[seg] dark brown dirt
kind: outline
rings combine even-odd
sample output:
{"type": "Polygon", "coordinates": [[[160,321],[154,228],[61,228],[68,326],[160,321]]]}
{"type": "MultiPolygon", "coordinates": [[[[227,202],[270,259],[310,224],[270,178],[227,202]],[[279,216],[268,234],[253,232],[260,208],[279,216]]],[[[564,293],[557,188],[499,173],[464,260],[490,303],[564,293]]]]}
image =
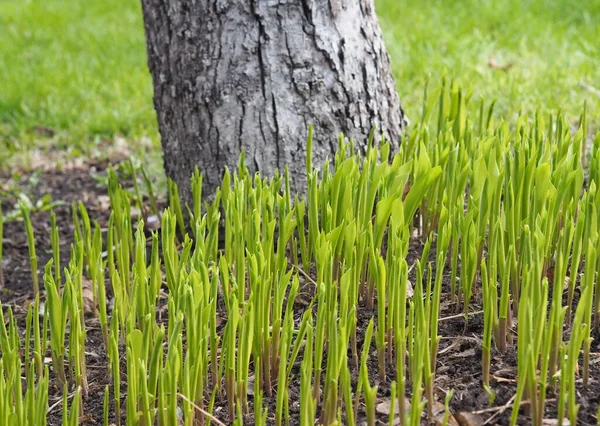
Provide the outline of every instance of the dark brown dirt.
{"type": "MultiPolygon", "coordinates": [[[[473,314],[466,325],[463,316],[456,316],[456,307],[451,304],[448,297],[449,281],[446,275],[441,307],[439,334],[441,338],[436,374],[435,391],[438,401],[443,402],[447,391],[454,388],[454,396],[450,405],[452,411],[479,412],[490,424],[507,425],[513,408],[508,404],[516,391],[516,358],[515,347],[511,347],[504,355],[493,350],[491,372],[493,377],[491,386],[496,395],[493,407],[489,408],[489,399],[481,384],[481,339],[483,331],[483,316],[476,313],[482,308],[479,287],[475,285],[471,310],[473,314]]],[[[109,215],[107,195],[104,186],[92,177],[89,168],[81,168],[64,173],[53,171],[42,173],[38,183],[32,188],[24,184],[19,185],[34,201],[50,193],[53,200],[62,200],[64,204],[55,208],[61,235],[61,254],[64,267],[69,257],[69,246],[73,236],[71,202],[83,201],[92,220],[97,220],[103,228],[107,225],[109,215]]],[[[27,244],[23,222],[19,220],[4,224],[4,288],[0,293],[3,306],[12,308],[18,321],[22,324],[29,304],[32,299],[32,285],[27,244]]],[[[90,391],[83,405],[81,424],[101,424],[103,417],[103,401],[105,386],[111,387],[111,424],[115,421],[112,386],[98,322],[95,318],[87,318],[87,368],[90,391]]],[[[600,401],[600,383],[596,378],[600,376],[599,348],[597,339],[593,344],[594,362],[591,366],[591,382],[586,390],[578,382],[579,425],[597,424],[596,415],[600,401]]],[[[32,220],[35,233],[40,273],[50,256],[50,212],[33,213],[32,220]]],[[[394,375],[392,365],[387,366],[389,374],[384,384],[379,382],[374,343],[369,361],[371,385],[378,384],[378,402],[389,399],[390,385],[394,375]]],[[[302,356],[298,356],[290,388],[290,412],[292,425],[299,424],[299,367],[302,356]]],[[[52,408],[48,415],[48,425],[61,425],[62,407],[62,390],[52,381],[49,404],[52,408]]],[[[363,306],[359,313],[357,338],[360,351],[369,319],[377,314],[363,306]]],[[[300,311],[305,310],[311,297],[310,284],[301,289],[295,307],[300,311]]],[[[218,400],[213,414],[227,424],[227,410],[226,399],[218,400]]],[[[409,253],[409,266],[421,256],[422,242],[414,240],[409,253]]],[[[546,418],[556,418],[556,405],[553,391],[549,389],[546,418]]],[[[264,406],[269,409],[269,423],[274,423],[275,395],[264,398],[264,406]]],[[[17,201],[10,193],[2,199],[4,212],[9,212],[17,201]]],[[[7,192],[10,176],[0,174],[0,189],[7,192]]],[[[121,367],[122,395],[126,394],[125,364],[121,367]]],[[[518,424],[530,424],[530,420],[521,412],[518,424]]],[[[107,166],[105,163],[93,165],[100,174],[107,166]]],[[[386,416],[379,416],[380,424],[388,423],[386,416]]],[[[435,247],[432,247],[430,260],[435,261],[435,247]]],[[[364,413],[360,413],[358,422],[364,421],[364,413]]],[[[414,282],[414,272],[410,281],[414,282]]],[[[124,398],[120,406],[125,406],[124,398]]],[[[352,375],[356,379],[357,371],[352,375]]]]}

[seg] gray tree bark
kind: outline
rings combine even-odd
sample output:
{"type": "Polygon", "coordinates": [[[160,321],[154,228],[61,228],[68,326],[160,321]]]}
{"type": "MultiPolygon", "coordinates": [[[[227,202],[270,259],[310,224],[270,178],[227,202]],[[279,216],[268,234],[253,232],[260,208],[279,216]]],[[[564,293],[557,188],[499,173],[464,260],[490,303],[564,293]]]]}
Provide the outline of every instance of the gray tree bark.
{"type": "Polygon", "coordinates": [[[204,174],[204,194],[212,194],[220,184],[224,167],[235,168],[241,151],[245,150],[247,166],[268,176],[288,164],[293,188],[302,192],[305,184],[305,149],[308,124],[314,125],[313,164],[320,166],[328,155],[331,159],[337,146],[337,137],[340,132],[363,147],[373,124],[397,147],[406,122],[401,108],[372,0],[142,0],[147,41],[148,62],[154,85],[154,101],[162,143],[166,173],[178,184],[184,199],[190,199],[189,178],[195,166],[204,174]]]}

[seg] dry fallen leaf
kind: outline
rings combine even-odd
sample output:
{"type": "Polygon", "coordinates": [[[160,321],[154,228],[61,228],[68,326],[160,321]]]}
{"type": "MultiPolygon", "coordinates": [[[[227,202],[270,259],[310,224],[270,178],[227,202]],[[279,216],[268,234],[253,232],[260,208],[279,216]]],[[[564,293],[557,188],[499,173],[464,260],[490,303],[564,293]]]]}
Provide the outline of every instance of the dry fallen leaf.
{"type": "Polygon", "coordinates": [[[55,131],[53,128],[46,126],[39,125],[31,128],[30,130],[38,136],[43,137],[51,138],[55,135],[55,131]]]}
{"type": "MultiPolygon", "coordinates": [[[[391,400],[387,399],[377,404],[376,409],[377,413],[382,415],[389,416],[391,411],[391,400]]],[[[398,401],[396,398],[394,401],[394,413],[396,416],[399,412],[399,406],[398,401]]],[[[410,408],[410,401],[406,398],[404,398],[405,409],[407,412],[410,408]]]]}
{"type": "MultiPolygon", "coordinates": [[[[444,424],[445,410],[445,405],[435,401],[433,409],[434,419],[435,424],[440,426],[444,424]]],[[[388,399],[379,403],[376,407],[376,412],[381,415],[386,416],[390,416],[392,401],[388,399]]],[[[395,425],[399,425],[400,423],[398,416],[399,410],[398,399],[394,400],[394,401],[394,411],[395,419],[393,423],[395,425]]],[[[454,426],[459,426],[459,425],[451,413],[448,418],[447,425],[454,426]]],[[[407,413],[410,409],[410,401],[406,398],[404,398],[405,409],[407,413]]]]}
{"type": "Polygon", "coordinates": [[[460,426],[459,424],[455,418],[452,414],[449,414],[447,422],[445,422],[445,413],[443,412],[433,417],[434,418],[434,422],[436,426],[442,426],[445,424],[449,426],[460,426]]]}
{"type": "Polygon", "coordinates": [[[497,62],[496,58],[493,56],[490,58],[488,63],[489,67],[495,70],[503,71],[505,72],[512,68],[513,64],[512,62],[507,63],[509,64],[503,65],[499,65],[497,62]]]}
{"type": "Polygon", "coordinates": [[[451,355],[451,358],[463,358],[474,357],[476,353],[474,348],[471,348],[456,354],[451,355]]]}
{"type": "Polygon", "coordinates": [[[460,426],[482,426],[484,423],[484,419],[479,415],[474,413],[466,412],[458,412],[454,416],[460,426]]]}
{"type": "MultiPolygon", "coordinates": [[[[436,401],[433,405],[432,410],[434,423],[438,426],[442,426],[444,424],[446,409],[445,405],[441,403],[436,401]]],[[[451,413],[449,413],[448,420],[446,424],[450,426],[459,426],[459,424],[451,413]]]]}
{"type": "Polygon", "coordinates": [[[570,424],[569,420],[565,418],[561,423],[558,419],[544,419],[542,424],[545,426],[570,426],[570,424]]]}
{"type": "Polygon", "coordinates": [[[97,423],[95,419],[93,417],[91,413],[88,413],[84,415],[79,417],[78,422],[79,420],[79,424],[86,423],[96,424],[97,423]]]}
{"type": "Polygon", "coordinates": [[[256,376],[252,375],[248,377],[247,388],[247,394],[251,396],[254,396],[254,387],[255,377],[256,376]]]}
{"type": "Polygon", "coordinates": [[[406,182],[405,186],[403,191],[402,200],[406,200],[405,199],[409,192],[411,187],[409,182],[406,182]]]}
{"type": "Polygon", "coordinates": [[[84,278],[82,285],[82,291],[84,314],[94,314],[96,308],[94,295],[92,289],[92,282],[89,278],[84,278]]]}
{"type": "Polygon", "coordinates": [[[406,295],[407,299],[412,299],[414,295],[414,291],[412,283],[408,280],[407,281],[406,295]]]}
{"type": "Polygon", "coordinates": [[[107,195],[99,195],[95,197],[95,201],[97,208],[101,211],[109,211],[110,209],[110,197],[107,195]]]}
{"type": "Polygon", "coordinates": [[[160,218],[156,215],[151,215],[146,218],[145,225],[147,230],[155,230],[159,229],[161,225],[160,218]]]}

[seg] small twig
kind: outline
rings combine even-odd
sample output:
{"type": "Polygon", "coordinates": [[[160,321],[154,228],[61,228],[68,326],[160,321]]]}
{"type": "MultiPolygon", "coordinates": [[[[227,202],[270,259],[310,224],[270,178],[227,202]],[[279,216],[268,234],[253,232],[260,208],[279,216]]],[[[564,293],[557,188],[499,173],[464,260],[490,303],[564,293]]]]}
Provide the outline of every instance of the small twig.
{"type": "Polygon", "coordinates": [[[517,380],[503,377],[495,375],[490,375],[491,378],[498,382],[511,383],[517,383],[517,380]]]}
{"type": "Polygon", "coordinates": [[[499,411],[498,411],[488,418],[483,424],[483,426],[484,426],[490,423],[496,418],[506,411],[506,409],[509,407],[503,407],[503,409],[499,411]]]}
{"type": "MultiPolygon", "coordinates": [[[[444,317],[439,319],[438,322],[446,321],[463,317],[465,316],[464,313],[460,313],[462,314],[451,315],[453,316],[444,317]]],[[[483,309],[479,311],[471,312],[466,315],[469,316],[473,316],[478,315],[484,313],[483,309]]]]}
{"type": "Polygon", "coordinates": [[[301,274],[315,286],[315,288],[319,288],[317,284],[311,276],[301,268],[299,266],[292,264],[292,267],[296,268],[301,274]]]}
{"type": "Polygon", "coordinates": [[[452,350],[460,345],[461,341],[462,340],[456,339],[450,345],[443,349],[438,352],[438,355],[441,355],[452,350]]]}
{"type": "MultiPolygon", "coordinates": [[[[516,397],[515,393],[509,400],[506,404],[500,407],[493,407],[496,409],[494,414],[487,419],[483,424],[484,425],[491,423],[491,421],[506,411],[512,404],[516,397]]],[[[493,412],[493,410],[491,409],[483,409],[485,410],[480,410],[472,413],[476,414],[483,414],[483,412],[493,412]]]]}
{"type": "Polygon", "coordinates": [[[597,88],[593,86],[583,82],[580,82],[580,87],[590,92],[600,98],[600,89],[597,88]]]}
{"type": "Polygon", "coordinates": [[[183,399],[193,406],[196,410],[200,412],[204,415],[208,417],[213,421],[219,425],[222,426],[227,426],[217,418],[212,415],[195,404],[191,401],[184,395],[180,393],[177,393],[177,396],[183,399]]]}
{"type": "MultiPolygon", "coordinates": [[[[482,424],[485,425],[491,423],[494,419],[506,411],[512,404],[516,397],[515,393],[505,405],[498,407],[494,407],[482,410],[474,411],[473,414],[482,414],[488,412],[496,412],[491,416],[482,424]]],[[[530,403],[530,400],[525,400],[520,402],[519,406],[525,405],[530,403]]],[[[555,402],[557,399],[547,399],[546,402],[555,402]]]]}
{"type": "Polygon", "coordinates": [[[459,340],[472,341],[478,343],[482,342],[480,341],[482,340],[477,338],[461,335],[463,336],[440,336],[440,339],[443,340],[459,340]]]}
{"type": "MultiPolygon", "coordinates": [[[[63,400],[62,396],[61,398],[58,399],[56,403],[49,407],[47,411],[47,415],[49,414],[62,404],[63,400]]],[[[73,392],[67,396],[67,400],[72,399],[74,396],[76,392],[77,391],[73,392]]]]}
{"type": "Polygon", "coordinates": [[[48,414],[49,414],[56,408],[60,405],[62,404],[62,398],[60,398],[57,402],[48,408],[47,413],[48,414]]]}

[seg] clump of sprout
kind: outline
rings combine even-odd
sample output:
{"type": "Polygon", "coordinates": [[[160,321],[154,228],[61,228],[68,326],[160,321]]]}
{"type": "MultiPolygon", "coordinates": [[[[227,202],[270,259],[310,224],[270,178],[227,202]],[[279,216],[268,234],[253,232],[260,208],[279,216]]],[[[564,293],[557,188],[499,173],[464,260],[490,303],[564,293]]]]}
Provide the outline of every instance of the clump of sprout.
{"type": "MultiPolygon", "coordinates": [[[[339,138],[337,154],[318,169],[312,162],[312,128],[307,139],[307,195],[292,194],[287,168],[268,179],[249,173],[243,154],[236,169],[227,171],[211,202],[202,203],[202,175],[197,169],[191,177],[192,200],[185,205],[174,182],[168,182],[169,206],[160,215],[160,230],[147,231],[143,215],[132,215],[132,204],[142,211],[144,201],[137,181],[138,167],[131,161],[127,166],[135,181],[133,195],[119,184],[116,173],[109,168],[108,185],[111,212],[106,230],[90,217],[82,203],[73,205],[74,238],[67,268],[61,271],[61,240],[54,213],[51,217],[52,256],[43,273],[44,294],[39,292],[34,234],[28,209],[21,206],[30,254],[35,301],[28,309],[24,334],[20,333],[12,309],[3,310],[0,328],[0,424],[45,424],[50,376],[44,360],[49,351],[53,376],[65,394],[63,425],[76,424],[88,391],[86,349],[89,320],[84,314],[83,286],[90,284],[93,310],[99,324],[112,382],[105,390],[103,404],[104,424],[116,412],[116,424],[164,425],[251,424],[289,424],[292,420],[290,386],[299,391],[299,420],[302,425],[375,424],[380,420],[376,408],[384,384],[391,384],[391,411],[385,421],[418,426],[423,413],[436,422],[436,373],[440,359],[440,321],[445,313],[468,320],[482,309],[481,381],[492,402],[495,390],[493,351],[503,354],[513,346],[517,353],[517,380],[511,424],[524,412],[535,426],[545,421],[548,388],[554,388],[559,418],[577,422],[577,383],[590,384],[592,330],[600,325],[600,299],[597,286],[600,137],[596,137],[587,162],[583,162],[585,136],[583,126],[572,135],[563,116],[519,118],[513,127],[493,124],[493,105],[482,101],[475,121],[467,114],[469,99],[456,84],[443,82],[437,103],[426,95],[421,119],[395,152],[386,140],[376,146],[373,131],[363,156],[351,142],[339,138]],[[424,242],[416,258],[408,256],[416,237],[424,242]],[[226,407],[219,420],[214,414],[216,405],[226,407]],[[43,317],[38,316],[43,296],[45,300],[43,317]]],[[[159,213],[151,182],[141,168],[151,213],[159,213]]],[[[443,423],[450,421],[452,390],[446,393],[443,423]]]]}

